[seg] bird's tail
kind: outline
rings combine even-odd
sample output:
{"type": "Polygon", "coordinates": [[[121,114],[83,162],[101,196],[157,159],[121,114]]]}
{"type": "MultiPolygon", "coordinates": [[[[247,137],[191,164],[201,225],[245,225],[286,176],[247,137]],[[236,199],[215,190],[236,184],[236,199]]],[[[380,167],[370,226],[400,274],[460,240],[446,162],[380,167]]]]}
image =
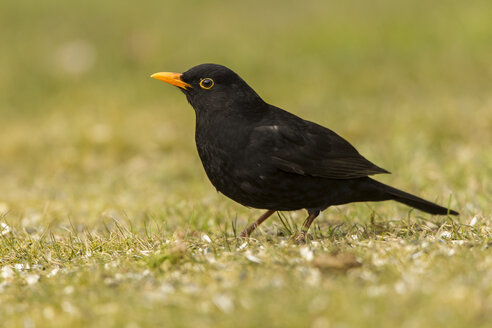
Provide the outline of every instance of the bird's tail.
{"type": "Polygon", "coordinates": [[[387,194],[389,198],[396,201],[407,205],[428,213],[438,215],[459,215],[459,213],[453,210],[441,206],[416,196],[384,184],[377,181],[373,180],[378,186],[380,190],[387,194]]]}

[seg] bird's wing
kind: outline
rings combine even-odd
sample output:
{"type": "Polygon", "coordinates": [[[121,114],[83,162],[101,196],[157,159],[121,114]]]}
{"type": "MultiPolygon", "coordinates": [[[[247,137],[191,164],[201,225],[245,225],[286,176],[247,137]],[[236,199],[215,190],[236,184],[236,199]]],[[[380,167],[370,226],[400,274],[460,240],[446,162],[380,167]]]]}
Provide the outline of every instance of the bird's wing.
{"type": "Polygon", "coordinates": [[[251,132],[250,145],[259,151],[264,152],[262,157],[268,159],[268,163],[283,171],[296,174],[316,176],[333,179],[350,179],[364,177],[371,175],[389,172],[375,165],[358,153],[356,149],[347,141],[332,131],[314,123],[302,120],[283,120],[283,123],[258,126],[251,132]]]}

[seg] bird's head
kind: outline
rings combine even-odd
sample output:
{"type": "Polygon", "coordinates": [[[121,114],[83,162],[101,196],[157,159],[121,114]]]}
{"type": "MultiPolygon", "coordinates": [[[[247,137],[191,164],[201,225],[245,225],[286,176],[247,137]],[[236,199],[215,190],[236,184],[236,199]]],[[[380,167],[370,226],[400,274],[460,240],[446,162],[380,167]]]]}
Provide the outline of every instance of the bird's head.
{"type": "Polygon", "coordinates": [[[246,110],[253,106],[258,107],[264,103],[263,101],[249,85],[238,75],[227,67],[216,64],[201,64],[190,69],[183,73],[162,72],[151,75],[151,77],[160,80],[178,87],[183,91],[190,103],[197,112],[233,109],[241,109],[246,110]]]}

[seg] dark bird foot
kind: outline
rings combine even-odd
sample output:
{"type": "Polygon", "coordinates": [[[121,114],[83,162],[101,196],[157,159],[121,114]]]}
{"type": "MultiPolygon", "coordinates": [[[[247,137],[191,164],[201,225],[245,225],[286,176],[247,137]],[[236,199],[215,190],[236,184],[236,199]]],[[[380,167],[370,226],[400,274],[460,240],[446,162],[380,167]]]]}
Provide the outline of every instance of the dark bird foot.
{"type": "Polygon", "coordinates": [[[254,230],[268,218],[276,211],[272,210],[268,210],[262,215],[256,221],[241,232],[240,237],[241,238],[245,238],[249,237],[254,230]]]}
{"type": "Polygon", "coordinates": [[[301,232],[298,235],[295,240],[296,243],[301,245],[306,243],[306,238],[308,235],[307,233],[311,225],[319,214],[321,212],[318,210],[316,211],[310,212],[309,215],[303,224],[301,232]]]}
{"type": "Polygon", "coordinates": [[[298,245],[302,245],[306,244],[307,236],[306,232],[304,231],[298,234],[295,239],[295,243],[298,245]]]}

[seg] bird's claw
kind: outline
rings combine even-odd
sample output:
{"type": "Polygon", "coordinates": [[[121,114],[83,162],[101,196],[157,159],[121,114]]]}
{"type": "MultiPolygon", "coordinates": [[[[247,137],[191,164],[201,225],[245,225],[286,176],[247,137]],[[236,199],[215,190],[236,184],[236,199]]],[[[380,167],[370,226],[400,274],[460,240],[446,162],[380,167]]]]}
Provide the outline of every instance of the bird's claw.
{"type": "Polygon", "coordinates": [[[302,245],[306,244],[306,232],[304,231],[302,232],[300,232],[295,239],[295,243],[299,245],[302,245]]]}

